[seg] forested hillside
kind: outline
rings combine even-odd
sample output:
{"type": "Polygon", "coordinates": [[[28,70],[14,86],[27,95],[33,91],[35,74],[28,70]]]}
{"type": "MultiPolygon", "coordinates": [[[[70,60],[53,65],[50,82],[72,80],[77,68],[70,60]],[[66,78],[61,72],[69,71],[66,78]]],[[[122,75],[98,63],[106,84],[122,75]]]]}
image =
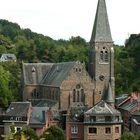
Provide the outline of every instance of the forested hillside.
{"type": "MultiPolygon", "coordinates": [[[[39,34],[33,32],[29,29],[22,29],[18,24],[14,23],[4,20],[0,20],[0,55],[4,53],[14,53],[18,59],[17,63],[9,62],[4,63],[0,62],[0,101],[2,106],[6,107],[12,101],[21,99],[20,85],[21,79],[21,70],[22,62],[55,62],[74,61],[78,60],[85,63],[87,68],[89,43],[82,38],[78,36],[76,37],[72,37],[68,40],[62,40],[64,39],[55,40],[49,37],[39,34]]],[[[132,35],[126,42],[126,47],[115,45],[115,65],[116,87],[116,94],[128,93],[134,90],[136,91],[140,91],[139,85],[140,81],[139,70],[140,63],[139,59],[140,55],[140,35],[132,35]]]]}

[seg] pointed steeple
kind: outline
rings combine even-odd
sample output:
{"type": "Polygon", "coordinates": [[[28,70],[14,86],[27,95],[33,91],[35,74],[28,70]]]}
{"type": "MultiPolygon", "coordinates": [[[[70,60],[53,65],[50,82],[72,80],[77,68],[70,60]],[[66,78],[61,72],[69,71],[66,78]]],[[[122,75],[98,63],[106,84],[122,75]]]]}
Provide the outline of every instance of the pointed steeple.
{"type": "Polygon", "coordinates": [[[109,81],[108,90],[108,91],[104,93],[104,95],[103,100],[107,103],[114,106],[114,100],[111,87],[110,83],[109,81]]]}
{"type": "Polygon", "coordinates": [[[112,39],[110,29],[108,18],[108,16],[106,6],[105,0],[98,0],[98,4],[96,14],[94,25],[91,38],[91,43],[96,42],[113,42],[112,39]]]}

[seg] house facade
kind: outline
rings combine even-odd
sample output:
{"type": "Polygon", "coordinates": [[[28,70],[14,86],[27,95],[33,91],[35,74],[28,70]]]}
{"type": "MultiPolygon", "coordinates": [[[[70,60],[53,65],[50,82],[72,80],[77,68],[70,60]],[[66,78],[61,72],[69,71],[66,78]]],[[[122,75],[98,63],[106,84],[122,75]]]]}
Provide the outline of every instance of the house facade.
{"type": "Polygon", "coordinates": [[[94,140],[92,139],[99,140],[106,140],[104,139],[113,140],[119,140],[121,137],[121,132],[122,134],[121,127],[122,122],[121,113],[108,104],[104,101],[102,100],[92,108],[86,112],[85,111],[84,122],[84,140],[94,140]]]}
{"type": "Polygon", "coordinates": [[[58,113],[56,112],[54,113],[50,108],[46,107],[33,107],[31,103],[29,102],[12,102],[6,111],[6,113],[3,117],[4,129],[4,134],[8,134],[6,133],[10,132],[10,126],[13,125],[15,129],[15,133],[24,127],[29,127],[35,130],[36,134],[39,136],[48,128],[52,125],[58,125],[58,120],[55,120],[55,116],[56,117],[58,118],[58,113]]]}
{"type": "Polygon", "coordinates": [[[27,102],[12,102],[6,111],[6,113],[3,120],[4,124],[4,134],[8,133],[10,131],[10,127],[13,123],[15,127],[15,132],[16,132],[21,129],[21,128],[25,126],[25,127],[29,125],[29,121],[32,109],[31,103],[27,102]]]}

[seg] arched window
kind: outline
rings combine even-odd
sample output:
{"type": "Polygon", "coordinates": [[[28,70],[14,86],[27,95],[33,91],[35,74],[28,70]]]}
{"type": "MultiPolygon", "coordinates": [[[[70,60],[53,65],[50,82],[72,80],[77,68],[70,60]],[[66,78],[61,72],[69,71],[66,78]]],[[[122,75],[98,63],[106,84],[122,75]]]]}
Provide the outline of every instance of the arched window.
{"type": "Polygon", "coordinates": [[[75,88],[73,90],[73,102],[84,102],[84,91],[83,87],[79,84],[77,84],[75,88]]]}
{"type": "Polygon", "coordinates": [[[76,102],[76,91],[77,90],[73,89],[73,102],[76,102]]]}
{"type": "Polygon", "coordinates": [[[80,102],[79,96],[80,98],[79,91],[78,89],[77,94],[77,102],[80,102]]]}
{"type": "Polygon", "coordinates": [[[103,51],[100,51],[100,60],[103,61],[103,51]]]}
{"type": "Polygon", "coordinates": [[[109,60],[109,54],[107,48],[103,47],[101,51],[100,52],[100,59],[99,59],[101,63],[107,63],[109,60]]]}
{"type": "Polygon", "coordinates": [[[109,57],[108,59],[109,55],[108,57],[108,52],[106,50],[104,56],[105,62],[108,62],[109,57]]]}
{"type": "Polygon", "coordinates": [[[81,89],[81,102],[84,102],[84,89],[81,89]]]}

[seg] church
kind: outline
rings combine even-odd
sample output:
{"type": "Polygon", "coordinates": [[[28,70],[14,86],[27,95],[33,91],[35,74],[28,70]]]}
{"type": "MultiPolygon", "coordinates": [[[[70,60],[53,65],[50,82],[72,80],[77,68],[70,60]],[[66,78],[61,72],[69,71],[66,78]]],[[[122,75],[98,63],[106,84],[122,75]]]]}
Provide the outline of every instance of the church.
{"type": "Polygon", "coordinates": [[[89,57],[89,71],[87,72],[84,64],[77,61],[73,62],[51,63],[23,63],[23,101],[32,101],[33,105],[46,104],[61,110],[67,110],[73,106],[77,105],[81,105],[91,107],[96,104],[103,99],[105,101],[113,106],[114,104],[115,93],[114,88],[115,88],[114,67],[114,53],[113,44],[108,18],[106,7],[105,0],[99,0],[94,24],[90,42],[89,57]],[[109,86],[111,89],[111,93],[112,94],[108,95],[109,86]]]}
{"type": "Polygon", "coordinates": [[[102,140],[106,139],[115,140],[119,140],[121,135],[121,127],[122,121],[120,112],[116,110],[114,106],[115,92],[114,62],[114,53],[113,42],[110,29],[107,11],[105,0],[98,0],[97,10],[90,42],[89,56],[89,67],[87,72],[84,64],[78,61],[73,62],[51,63],[23,63],[23,78],[22,82],[23,96],[23,101],[30,101],[33,106],[45,106],[49,107],[53,110],[56,110],[61,112],[65,112],[66,120],[65,124],[66,124],[65,128],[67,137],[67,140],[102,140]]]}

